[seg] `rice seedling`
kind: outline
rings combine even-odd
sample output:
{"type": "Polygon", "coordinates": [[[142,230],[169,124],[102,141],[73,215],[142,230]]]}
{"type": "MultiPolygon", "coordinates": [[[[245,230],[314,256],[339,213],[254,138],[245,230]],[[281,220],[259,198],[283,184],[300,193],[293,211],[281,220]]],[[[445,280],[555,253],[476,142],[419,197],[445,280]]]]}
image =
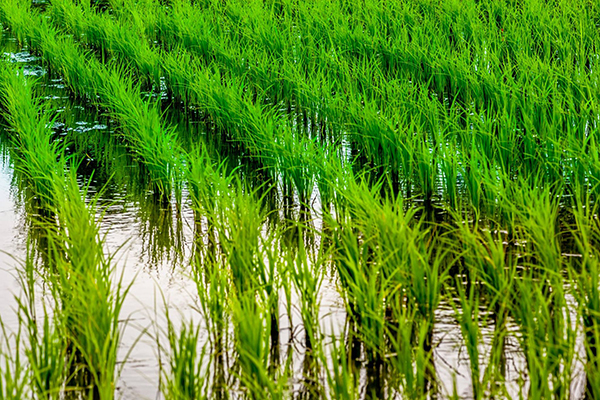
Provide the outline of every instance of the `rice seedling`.
{"type": "Polygon", "coordinates": [[[429,326],[426,320],[420,319],[414,310],[410,310],[405,307],[398,306],[394,312],[395,326],[391,328],[389,336],[391,353],[388,362],[393,371],[399,376],[391,381],[390,385],[395,388],[407,398],[412,399],[422,399],[435,392],[435,388],[433,384],[433,353],[428,349],[427,343],[430,339],[431,326],[429,326]]]}
{"type": "MultiPolygon", "coordinates": [[[[92,31],[99,25],[87,21],[89,17],[98,19],[98,16],[89,10],[83,10],[76,15],[71,2],[70,24],[83,24],[85,20],[87,25],[79,30],[85,32],[87,40],[116,52],[120,57],[135,62],[142,74],[157,73],[164,71],[168,89],[187,103],[208,110],[222,128],[231,128],[235,132],[241,124],[242,135],[239,139],[264,160],[266,165],[276,165],[283,174],[286,183],[295,186],[303,200],[309,199],[313,187],[310,157],[300,157],[305,154],[312,155],[314,152],[311,140],[298,140],[285,130],[275,137],[276,121],[271,121],[272,115],[259,105],[250,101],[244,93],[243,82],[230,81],[226,88],[221,82],[221,72],[208,69],[189,69],[181,66],[193,62],[184,54],[168,55],[162,58],[160,68],[153,60],[159,59],[159,53],[147,49],[145,53],[126,51],[119,47],[119,43],[130,42],[129,49],[142,49],[148,46],[134,44],[140,39],[128,31],[116,38],[94,35],[92,31]],[[149,69],[140,66],[148,61],[157,66],[149,69]]],[[[103,31],[109,32],[123,28],[101,17],[103,31]]],[[[61,18],[57,18],[59,22],[66,19],[64,12],[61,18]]]]}
{"type": "Polygon", "coordinates": [[[559,398],[568,397],[570,390],[571,369],[575,352],[574,348],[576,333],[566,296],[560,247],[556,237],[556,225],[557,206],[548,189],[535,191],[535,197],[531,197],[532,191],[524,187],[522,199],[532,206],[521,216],[525,237],[533,246],[532,254],[535,258],[522,278],[516,282],[516,291],[517,298],[513,310],[514,315],[520,326],[522,335],[521,341],[527,363],[530,380],[529,395],[533,397],[546,397],[553,396],[559,398]]]}
{"type": "Polygon", "coordinates": [[[323,355],[322,364],[331,363],[331,367],[325,368],[326,374],[327,384],[329,388],[330,396],[333,398],[348,400],[360,398],[357,385],[357,378],[353,370],[350,365],[351,363],[350,356],[346,350],[344,341],[337,338],[334,338],[331,344],[331,354],[330,358],[323,355]]]}
{"type": "MultiPolygon", "coordinates": [[[[200,304],[199,309],[206,323],[206,329],[209,336],[210,349],[214,367],[214,378],[212,384],[212,391],[215,396],[222,394],[227,390],[226,386],[224,366],[224,361],[227,355],[227,335],[226,330],[229,325],[230,318],[229,313],[230,308],[228,301],[229,297],[227,276],[226,271],[222,270],[217,263],[213,263],[210,267],[202,270],[200,265],[196,266],[198,270],[195,277],[200,304]]],[[[177,359],[173,363],[178,364],[177,359]]],[[[181,334],[183,337],[184,333],[182,330],[181,334]]],[[[175,366],[171,368],[179,368],[175,366]]]]}
{"type": "MultiPolygon", "coordinates": [[[[428,384],[432,379],[431,356],[434,345],[432,341],[435,313],[441,299],[441,292],[447,278],[446,262],[447,251],[436,252],[436,247],[428,238],[428,231],[415,216],[415,210],[405,210],[400,197],[392,197],[381,201],[376,194],[381,189],[377,186],[370,191],[348,188],[345,199],[349,218],[345,221],[338,216],[341,225],[334,234],[336,248],[334,258],[338,259],[337,269],[340,276],[342,296],[346,302],[348,311],[365,346],[370,365],[376,369],[380,368],[388,356],[388,340],[392,341],[392,352],[399,355],[392,357],[393,363],[405,380],[402,384],[404,389],[416,396],[423,396],[429,391],[428,384]],[[415,343],[415,333],[418,333],[417,349],[413,350],[415,343]],[[414,373],[413,362],[415,362],[418,370],[414,373]],[[409,325],[399,326],[401,320],[409,325]],[[406,322],[410,314],[411,322],[406,322]]],[[[382,394],[379,387],[374,394],[380,398],[382,394]]]]}
{"type": "Polygon", "coordinates": [[[300,240],[297,246],[297,252],[292,251],[288,258],[287,262],[290,276],[293,283],[300,296],[300,311],[305,331],[305,347],[307,351],[311,351],[315,345],[321,342],[319,320],[319,294],[323,279],[322,270],[323,261],[319,260],[309,259],[306,248],[300,240]]]}
{"type": "Polygon", "coordinates": [[[46,111],[40,101],[33,94],[33,86],[25,81],[23,72],[10,67],[5,63],[0,67],[1,83],[0,92],[3,106],[13,130],[13,139],[19,152],[19,157],[22,163],[21,169],[35,186],[35,191],[42,202],[50,207],[56,207],[55,190],[54,185],[64,164],[64,160],[57,161],[57,156],[61,151],[59,143],[52,140],[47,129],[48,125],[52,123],[51,113],[46,111]]]}
{"type": "MultiPolygon", "coordinates": [[[[248,83],[247,78],[234,84],[239,78],[230,76],[229,88],[224,89],[214,85],[215,79],[209,77],[202,85],[198,85],[198,73],[180,70],[182,64],[189,64],[193,61],[180,52],[174,59],[167,58],[163,64],[168,82],[168,89],[185,99],[186,103],[200,105],[208,110],[213,118],[219,114],[219,123],[226,127],[231,127],[233,121],[243,123],[247,132],[241,139],[265,158],[267,154],[266,166],[273,164],[272,155],[277,154],[277,167],[283,174],[286,183],[292,184],[298,191],[302,200],[309,198],[312,187],[311,157],[316,151],[311,141],[300,140],[284,130],[279,134],[272,132],[273,128],[268,127],[274,123],[268,121],[273,117],[262,109],[244,100],[240,104],[238,99],[244,96],[239,93],[242,85],[248,83]],[[238,93],[231,93],[232,88],[237,88],[238,93]],[[282,144],[277,147],[276,142],[282,144]],[[246,117],[239,118],[240,114],[246,117]]],[[[119,55],[138,64],[145,56],[141,53],[136,55],[121,51],[119,45],[113,41],[100,39],[88,39],[93,36],[93,27],[87,30],[87,39],[112,50],[116,50],[119,55]]],[[[428,193],[432,192],[432,180],[430,174],[425,171],[423,177],[428,193]]],[[[376,123],[377,117],[373,114],[358,127],[353,128],[364,130],[364,125],[376,123]]],[[[119,25],[111,25],[103,18],[105,30],[122,29],[119,25]]],[[[363,146],[367,145],[366,139],[368,135],[357,135],[363,146]]],[[[137,48],[133,44],[138,38],[130,34],[131,48],[137,48]]],[[[364,115],[354,116],[351,111],[347,117],[353,119],[359,118],[364,119],[364,115]]],[[[355,113],[365,114],[361,107],[357,105],[355,113]]],[[[375,139],[373,146],[378,147],[382,139],[375,139]]],[[[84,14],[79,14],[79,21],[86,21],[84,14]]],[[[393,133],[384,140],[386,142],[393,140],[393,133]]],[[[207,68],[199,70],[201,76],[205,75],[207,68]]],[[[370,157],[377,157],[378,150],[374,150],[370,157]]],[[[387,152],[387,143],[382,143],[382,149],[387,152]]],[[[222,73],[219,69],[218,79],[223,80],[222,73]]],[[[145,58],[157,58],[155,53],[145,58]]],[[[394,143],[393,150],[400,144],[394,143]]],[[[324,86],[321,80],[318,86],[324,86]]],[[[209,71],[214,68],[209,64],[209,71]]],[[[92,13],[91,18],[98,17],[92,13]]],[[[378,130],[372,130],[376,134],[378,130]]],[[[391,162],[395,162],[392,157],[391,162]]]]}
{"type": "MultiPolygon", "coordinates": [[[[208,232],[197,231],[197,251],[194,257],[194,276],[198,291],[201,312],[207,324],[207,329],[215,357],[219,358],[222,354],[228,319],[229,280],[227,271],[223,269],[216,251],[215,227],[220,223],[218,216],[221,212],[221,208],[224,202],[217,199],[228,196],[233,187],[234,175],[226,173],[225,164],[214,164],[207,154],[206,149],[196,150],[195,155],[190,157],[190,168],[188,182],[190,182],[190,194],[198,220],[205,215],[208,221],[208,232]],[[203,239],[204,235],[209,237],[207,244],[203,239]]],[[[197,226],[202,224],[197,221],[197,226]]]]}
{"type": "Polygon", "coordinates": [[[68,340],[57,321],[53,321],[47,305],[43,303],[42,314],[39,318],[36,308],[37,294],[34,258],[33,254],[27,257],[20,279],[24,294],[23,298],[18,298],[20,325],[25,327],[27,338],[27,348],[25,352],[27,356],[29,370],[33,388],[40,398],[57,399],[59,398],[70,373],[72,358],[68,353],[68,340]]]}
{"type": "Polygon", "coordinates": [[[234,298],[232,304],[232,317],[235,329],[235,345],[237,356],[237,363],[239,367],[239,379],[249,398],[255,399],[259,398],[280,399],[285,398],[287,380],[285,376],[274,376],[269,372],[268,365],[270,326],[270,317],[265,306],[260,304],[252,294],[243,294],[237,298],[234,298]]]}
{"type": "MultiPolygon", "coordinates": [[[[33,185],[35,195],[41,200],[39,205],[42,218],[32,223],[42,230],[47,231],[46,235],[51,235],[56,232],[56,223],[52,220],[61,201],[61,194],[57,189],[57,184],[62,180],[61,171],[65,166],[64,159],[60,157],[61,149],[60,145],[53,141],[47,127],[51,121],[51,113],[33,93],[33,86],[25,78],[22,70],[3,63],[0,72],[2,76],[2,86],[0,90],[0,98],[13,130],[11,137],[18,150],[19,169],[33,185]]],[[[28,254],[20,279],[24,292],[24,298],[17,299],[20,324],[25,329],[27,341],[26,353],[33,388],[41,397],[58,398],[63,385],[69,364],[66,343],[58,326],[52,323],[48,311],[44,305],[41,327],[37,324],[34,261],[33,255],[28,254]]],[[[19,378],[19,372],[14,370],[15,378],[19,378]]],[[[18,352],[21,344],[17,343],[18,352]]],[[[54,266],[54,262],[47,265],[54,266]]]]}
{"type": "Polygon", "coordinates": [[[473,389],[473,399],[479,399],[483,398],[483,386],[481,380],[481,372],[479,348],[478,347],[481,339],[481,335],[479,327],[479,302],[475,296],[474,285],[470,285],[470,289],[468,295],[462,287],[462,282],[457,282],[457,286],[459,295],[461,312],[456,311],[459,315],[459,323],[465,343],[470,364],[471,378],[473,389]]]}
{"type": "MultiPolygon", "coordinates": [[[[89,4],[82,3],[84,19],[80,17],[80,9],[75,3],[66,0],[52,2],[51,7],[47,10],[47,14],[60,25],[65,27],[67,31],[72,32],[93,46],[100,43],[99,50],[104,52],[111,51],[126,55],[135,62],[141,76],[151,76],[150,83],[156,86],[160,86],[159,66],[160,60],[141,37],[132,35],[129,30],[119,29],[119,25],[107,24],[108,20],[100,17],[94,13],[89,4]]],[[[109,55],[103,55],[103,58],[107,59],[109,55]]]]}
{"type": "Polygon", "coordinates": [[[64,228],[59,231],[61,251],[65,259],[57,267],[57,274],[53,287],[56,299],[61,305],[60,318],[72,343],[80,354],[85,373],[90,375],[90,392],[102,399],[114,397],[116,381],[119,371],[117,364],[117,352],[123,328],[119,318],[128,287],[123,284],[122,277],[114,281],[111,260],[105,256],[98,230],[91,213],[96,205],[92,202],[90,208],[81,200],[79,187],[72,173],[67,179],[67,198],[61,206],[60,218],[64,228]]]}
{"type": "Polygon", "coordinates": [[[342,293],[345,294],[348,311],[353,317],[362,339],[368,346],[370,361],[380,361],[385,355],[381,353],[384,349],[385,331],[384,327],[385,313],[386,286],[387,282],[381,277],[382,273],[379,268],[368,268],[366,259],[369,253],[359,248],[357,237],[346,231],[335,241],[341,255],[338,268],[341,280],[344,287],[342,293]]]}
{"type": "Polygon", "coordinates": [[[0,393],[4,399],[16,400],[28,395],[27,374],[27,370],[25,365],[22,360],[21,349],[21,332],[9,333],[6,329],[5,325],[0,321],[2,328],[2,345],[0,353],[0,357],[2,364],[2,372],[0,376],[0,393]]]}
{"type": "Polygon", "coordinates": [[[161,389],[162,393],[168,398],[173,399],[193,399],[198,400],[208,398],[207,391],[205,387],[206,380],[205,379],[204,351],[198,353],[199,334],[200,328],[191,321],[183,321],[178,333],[172,323],[167,313],[167,333],[170,352],[169,357],[169,369],[165,374],[161,389]]]}
{"type": "Polygon", "coordinates": [[[521,327],[523,336],[521,342],[526,360],[530,384],[527,395],[534,398],[552,397],[563,398],[569,395],[569,385],[571,370],[574,354],[574,333],[570,324],[570,317],[564,318],[561,314],[565,312],[564,305],[547,298],[539,286],[530,280],[518,283],[519,304],[515,308],[515,315],[521,327]]]}
{"type": "Polygon", "coordinates": [[[227,319],[226,312],[230,313],[235,333],[234,343],[238,359],[240,381],[253,399],[267,397],[282,398],[286,382],[284,377],[276,381],[269,375],[268,354],[278,346],[279,282],[276,266],[279,262],[277,251],[272,244],[276,239],[274,233],[262,238],[261,227],[265,217],[261,202],[254,192],[245,193],[245,189],[235,177],[223,169],[223,164],[213,164],[205,152],[200,152],[191,159],[190,182],[194,183],[193,198],[197,212],[201,215],[205,214],[209,221],[209,226],[216,231],[216,236],[222,252],[222,257],[209,258],[200,256],[199,260],[204,259],[206,264],[196,273],[202,313],[209,321],[209,329],[215,358],[221,357],[227,319]],[[229,281],[232,287],[225,288],[229,281]]]}
{"type": "MultiPolygon", "coordinates": [[[[505,243],[505,235],[499,232],[481,228],[477,222],[473,225],[463,224],[458,227],[460,239],[464,246],[463,251],[464,266],[468,281],[469,293],[465,293],[465,289],[461,288],[463,282],[457,282],[457,287],[459,294],[461,315],[459,316],[461,328],[471,363],[479,366],[479,347],[482,342],[481,324],[486,323],[495,325],[485,371],[477,370],[472,376],[474,395],[483,396],[487,393],[493,393],[502,388],[502,383],[505,379],[505,339],[508,334],[506,325],[512,308],[514,287],[517,276],[517,265],[519,258],[517,251],[511,250],[505,243]],[[482,298],[491,314],[487,321],[477,318],[480,312],[477,308],[480,302],[478,295],[482,298]]],[[[479,220],[476,214],[475,221],[479,220]]]]}
{"type": "Polygon", "coordinates": [[[585,339],[586,361],[586,396],[593,398],[598,395],[598,387],[599,372],[597,358],[597,346],[599,337],[598,310],[600,297],[598,282],[599,273],[595,245],[597,238],[597,227],[596,206],[588,203],[587,206],[579,201],[574,207],[573,212],[575,217],[576,229],[574,233],[580,253],[582,257],[580,264],[569,269],[577,288],[575,292],[581,311],[585,339]]]}

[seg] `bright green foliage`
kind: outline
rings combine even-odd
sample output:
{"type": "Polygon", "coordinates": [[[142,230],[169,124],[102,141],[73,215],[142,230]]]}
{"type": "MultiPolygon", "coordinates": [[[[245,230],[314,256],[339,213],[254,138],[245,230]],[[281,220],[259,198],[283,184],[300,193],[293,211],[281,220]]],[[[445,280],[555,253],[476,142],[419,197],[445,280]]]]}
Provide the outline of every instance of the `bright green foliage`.
{"type": "Polygon", "coordinates": [[[199,400],[207,398],[204,386],[205,384],[203,365],[204,353],[198,354],[199,327],[195,326],[193,322],[188,322],[184,321],[178,332],[176,332],[172,322],[168,319],[167,333],[170,351],[169,365],[170,369],[166,375],[162,390],[169,399],[186,400],[199,400]]]}
{"type": "MultiPolygon", "coordinates": [[[[0,93],[13,134],[20,169],[33,183],[35,195],[42,200],[40,204],[40,218],[33,222],[46,232],[49,271],[44,274],[54,301],[54,317],[52,321],[45,306],[41,327],[37,326],[35,310],[35,287],[32,260],[26,262],[23,278],[26,299],[20,301],[21,321],[27,329],[28,340],[26,352],[31,369],[33,385],[41,397],[59,398],[66,379],[71,379],[73,375],[83,376],[74,388],[85,390],[102,399],[114,399],[117,370],[117,353],[122,328],[118,318],[127,290],[123,289],[120,281],[114,282],[111,261],[105,254],[97,223],[95,200],[86,205],[86,192],[82,193],[77,180],[75,164],[66,172],[66,159],[57,143],[53,141],[48,111],[33,93],[31,83],[24,79],[22,71],[2,64],[3,79],[0,93]]],[[[16,380],[20,378],[20,371],[14,371],[16,380]]]]}
{"type": "MultiPolygon", "coordinates": [[[[24,0],[5,0],[0,3],[0,20],[29,51],[39,54],[50,76],[62,78],[75,101],[91,104],[117,122],[119,136],[138,171],[130,180],[149,182],[138,191],[151,194],[147,214],[170,220],[172,196],[178,222],[187,203],[194,212],[194,238],[178,237],[179,251],[191,242],[193,255],[182,263],[187,277],[194,279],[201,322],[184,321],[180,327],[167,315],[166,337],[155,338],[167,355],[160,388],[166,398],[341,398],[459,398],[458,388],[467,386],[473,399],[501,398],[564,399],[576,396],[575,367],[584,365],[586,397],[598,398],[600,322],[598,190],[600,186],[599,128],[600,114],[600,8],[594,1],[496,0],[313,0],[113,0],[95,1],[53,0],[41,7],[24,0]],[[455,384],[440,382],[441,352],[449,346],[443,331],[448,323],[456,328],[460,361],[455,384]],[[340,319],[330,335],[323,326],[333,315],[340,319]],[[337,290],[338,299],[323,299],[328,290],[337,290]],[[324,305],[333,303],[338,314],[325,312],[324,305]],[[510,365],[521,363],[524,371],[514,371],[510,365]],[[201,126],[187,135],[189,125],[201,126]]],[[[52,134],[50,127],[62,117],[39,100],[31,80],[7,62],[0,63],[0,98],[17,171],[31,197],[32,253],[20,274],[26,294],[18,302],[24,336],[14,338],[25,350],[26,362],[4,349],[0,393],[7,399],[31,390],[40,398],[60,398],[76,387],[99,399],[114,398],[118,373],[116,356],[122,328],[118,320],[127,290],[115,277],[110,257],[105,255],[96,215],[98,206],[77,178],[78,158],[66,156],[70,144],[52,134]],[[48,283],[53,301],[36,317],[36,280],[48,283]]],[[[105,140],[93,139],[100,164],[119,165],[105,140]]],[[[177,247],[175,241],[150,242],[152,247],[177,247]]]]}

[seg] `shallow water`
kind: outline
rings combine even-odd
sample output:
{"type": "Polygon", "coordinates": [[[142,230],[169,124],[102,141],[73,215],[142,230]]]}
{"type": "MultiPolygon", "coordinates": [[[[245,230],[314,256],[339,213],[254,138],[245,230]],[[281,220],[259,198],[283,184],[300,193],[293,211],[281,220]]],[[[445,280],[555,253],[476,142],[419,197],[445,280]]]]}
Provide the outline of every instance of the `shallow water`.
{"type": "Polygon", "coordinates": [[[17,209],[11,195],[11,180],[12,176],[8,158],[4,156],[0,165],[0,314],[4,322],[9,326],[13,327],[17,325],[17,317],[14,311],[14,304],[11,293],[18,293],[19,285],[18,279],[15,275],[15,264],[17,264],[19,259],[23,258],[25,251],[23,244],[25,240],[23,231],[19,229],[20,225],[20,220],[17,209]]]}

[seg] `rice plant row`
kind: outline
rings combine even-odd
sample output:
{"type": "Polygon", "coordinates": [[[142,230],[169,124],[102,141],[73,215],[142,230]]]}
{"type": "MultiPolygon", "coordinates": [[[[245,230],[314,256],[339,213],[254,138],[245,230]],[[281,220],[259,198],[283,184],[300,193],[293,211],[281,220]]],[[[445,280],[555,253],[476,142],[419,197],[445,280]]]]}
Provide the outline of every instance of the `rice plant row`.
{"type": "Polygon", "coordinates": [[[179,175],[176,170],[181,167],[182,162],[175,135],[175,130],[171,127],[165,126],[161,118],[161,112],[155,105],[142,99],[139,86],[128,76],[123,69],[106,67],[79,49],[71,39],[60,36],[40,15],[30,12],[27,2],[16,0],[2,3],[2,18],[23,42],[28,42],[43,55],[44,59],[55,69],[60,71],[68,85],[80,96],[108,109],[112,117],[121,122],[125,129],[126,138],[133,150],[140,158],[151,177],[152,185],[158,196],[169,196],[174,188],[180,195],[180,184],[176,179],[179,175]]]}
{"type": "Polygon", "coordinates": [[[17,337],[17,347],[3,356],[18,360],[23,346],[26,357],[22,370],[11,379],[2,381],[2,398],[18,399],[30,396],[57,399],[66,391],[77,390],[101,399],[113,398],[118,375],[117,354],[122,328],[120,312],[127,290],[114,275],[110,257],[105,254],[95,218],[95,202],[87,203],[85,190],[81,190],[75,174],[78,160],[70,160],[64,155],[62,146],[53,136],[50,126],[54,119],[53,112],[33,93],[33,86],[21,70],[3,61],[1,68],[0,96],[3,112],[9,124],[16,157],[16,167],[25,177],[31,186],[37,217],[29,221],[33,229],[39,230],[44,239],[30,244],[38,248],[32,249],[18,273],[25,292],[18,299],[18,314],[26,335],[23,342],[17,337]],[[39,277],[47,284],[50,300],[44,299],[44,293],[36,282],[39,277]]]}

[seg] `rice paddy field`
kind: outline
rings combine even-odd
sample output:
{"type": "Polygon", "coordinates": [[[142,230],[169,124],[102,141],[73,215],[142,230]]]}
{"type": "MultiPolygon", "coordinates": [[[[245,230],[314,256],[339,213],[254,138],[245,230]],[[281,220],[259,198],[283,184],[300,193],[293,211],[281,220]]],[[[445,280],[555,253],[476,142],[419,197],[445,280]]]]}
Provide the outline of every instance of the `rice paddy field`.
{"type": "Polygon", "coordinates": [[[0,399],[186,399],[300,399],[600,399],[600,219],[600,2],[587,0],[0,0],[0,399]]]}

